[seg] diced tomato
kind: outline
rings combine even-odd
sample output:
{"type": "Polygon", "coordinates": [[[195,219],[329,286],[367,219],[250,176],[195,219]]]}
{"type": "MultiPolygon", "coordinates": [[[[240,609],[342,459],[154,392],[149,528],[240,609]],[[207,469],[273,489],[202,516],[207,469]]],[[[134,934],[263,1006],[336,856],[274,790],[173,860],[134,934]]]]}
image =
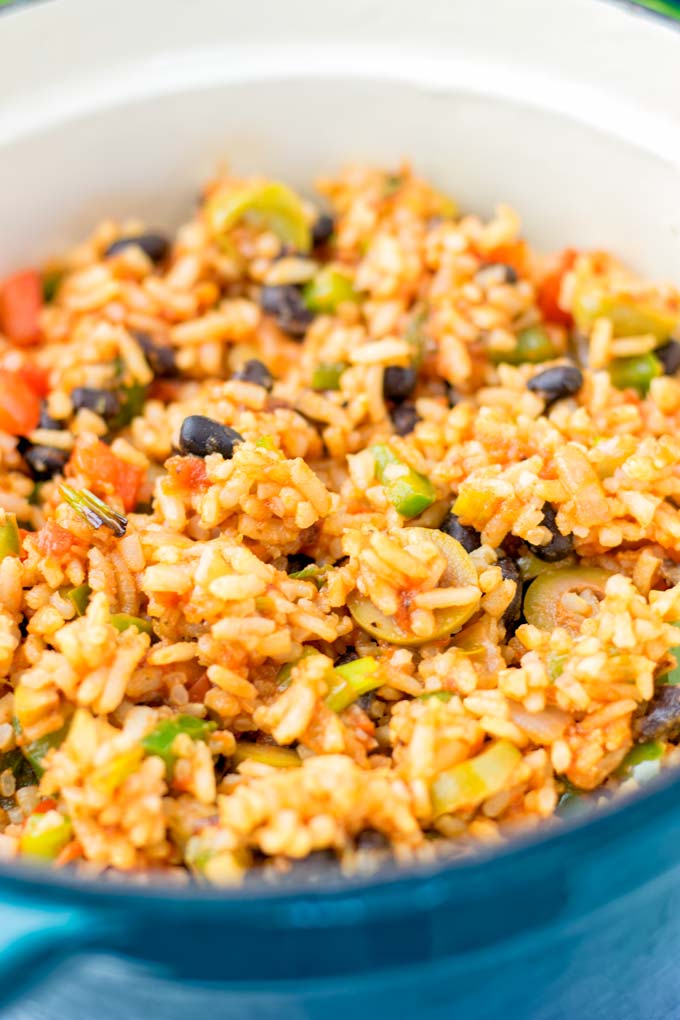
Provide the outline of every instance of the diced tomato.
{"type": "Polygon", "coordinates": [[[14,274],[6,279],[0,287],[0,328],[14,344],[22,346],[37,343],[40,338],[40,314],[43,304],[42,283],[40,275],[34,270],[25,270],[14,274]]]}
{"type": "Polygon", "coordinates": [[[544,277],[538,288],[537,303],[547,321],[570,327],[573,321],[571,314],[561,308],[558,302],[564,276],[573,266],[579,253],[573,249],[565,249],[561,254],[558,263],[553,270],[544,277]]]}
{"type": "Polygon", "coordinates": [[[74,541],[73,535],[53,520],[48,520],[35,535],[35,543],[41,553],[45,556],[58,558],[68,552],[74,541]]]}
{"type": "Polygon", "coordinates": [[[111,492],[115,492],[121,500],[126,511],[133,510],[138,501],[138,495],[145,476],[143,468],[123,460],[114,454],[108,446],[100,441],[94,443],[77,443],[66,468],[66,473],[71,476],[76,475],[84,476],[91,490],[105,499],[111,492]]]}
{"type": "Polygon", "coordinates": [[[0,370],[0,430],[15,436],[25,435],[33,430],[38,424],[40,416],[40,400],[38,395],[16,371],[0,370]]]}
{"type": "Polygon", "coordinates": [[[207,488],[209,483],[203,458],[194,456],[172,458],[167,465],[168,469],[175,477],[180,487],[190,491],[201,490],[207,488]]]}
{"type": "Polygon", "coordinates": [[[484,260],[485,264],[496,263],[502,263],[512,267],[521,278],[529,275],[531,269],[529,248],[526,241],[519,240],[507,244],[500,245],[485,253],[484,260]]]}
{"type": "Polygon", "coordinates": [[[49,811],[57,808],[57,801],[52,798],[43,798],[33,809],[32,814],[41,814],[49,812],[49,811]]]}
{"type": "Polygon", "coordinates": [[[25,361],[16,371],[18,376],[40,397],[46,397],[49,391],[49,372],[33,362],[25,361]]]}

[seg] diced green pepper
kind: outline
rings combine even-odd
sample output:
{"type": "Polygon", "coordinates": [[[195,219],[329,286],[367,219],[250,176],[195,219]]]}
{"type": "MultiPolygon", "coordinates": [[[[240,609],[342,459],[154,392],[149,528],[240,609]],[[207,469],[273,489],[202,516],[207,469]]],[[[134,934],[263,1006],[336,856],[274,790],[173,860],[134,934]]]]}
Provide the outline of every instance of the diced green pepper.
{"type": "Polygon", "coordinates": [[[377,478],[384,485],[387,498],[401,516],[409,519],[416,516],[430,506],[436,500],[436,491],[430,480],[407,465],[397,457],[386,444],[377,444],[370,448],[375,460],[377,478]],[[392,475],[391,468],[399,469],[392,475]]]}
{"type": "MultiPolygon", "coordinates": [[[[401,627],[393,617],[386,616],[373,603],[369,597],[355,591],[348,596],[347,604],[351,614],[359,627],[376,638],[401,646],[416,646],[456,633],[478,609],[479,599],[473,600],[467,605],[434,610],[435,630],[427,637],[417,636],[401,627]]],[[[434,543],[447,560],[447,565],[440,581],[442,586],[477,585],[477,572],[470,557],[461,544],[444,532],[418,527],[410,527],[408,531],[410,543],[434,543]]]]}
{"type": "Polygon", "coordinates": [[[432,785],[432,804],[435,817],[461,809],[474,808],[493,795],[506,787],[522,757],[518,748],[507,740],[501,739],[479,754],[439,774],[432,785]]]}
{"type": "Polygon", "coordinates": [[[63,482],[59,487],[59,491],[67,503],[77,512],[95,529],[105,526],[111,529],[117,537],[121,537],[125,534],[128,522],[126,517],[114,510],[87,489],[76,490],[63,482]]]}
{"type": "Polygon", "coordinates": [[[70,841],[73,834],[72,824],[69,818],[61,815],[55,809],[44,813],[38,813],[32,814],[26,819],[19,843],[20,852],[30,857],[53,860],[70,841]]]}
{"type": "Polygon", "coordinates": [[[378,661],[372,656],[366,656],[336,667],[333,671],[334,677],[330,691],[325,700],[326,705],[333,711],[337,713],[341,712],[364,694],[381,686],[384,680],[378,675],[379,665],[378,661]]]}
{"type": "Polygon", "coordinates": [[[516,345],[513,351],[492,351],[490,355],[492,361],[499,363],[503,362],[514,365],[526,363],[537,364],[557,357],[558,352],[548,333],[540,326],[533,326],[525,329],[518,333],[516,345]]]}
{"type": "Polygon", "coordinates": [[[66,592],[66,597],[73,603],[77,616],[82,616],[85,614],[89,601],[91,593],[91,587],[86,583],[73,588],[66,592]]]}
{"type": "Polygon", "coordinates": [[[336,391],[340,389],[340,379],[347,367],[345,363],[320,363],[314,370],[312,376],[311,385],[314,390],[321,391],[336,391]]]}
{"type": "Polygon", "coordinates": [[[452,698],[454,693],[447,691],[439,690],[441,691],[427,692],[419,696],[418,695],[418,700],[424,701],[437,700],[447,704],[452,698]]]}
{"type": "Polygon", "coordinates": [[[19,532],[15,516],[5,513],[3,519],[0,519],[0,561],[9,556],[19,556],[21,550],[19,532]]]}
{"type": "Polygon", "coordinates": [[[300,758],[296,751],[290,748],[267,744],[260,744],[238,740],[232,759],[235,764],[248,760],[278,768],[284,768],[299,767],[302,763],[300,758]]]}
{"type": "Polygon", "coordinates": [[[347,302],[358,302],[358,296],[349,277],[343,272],[331,266],[324,266],[316,274],[303,288],[303,299],[306,305],[311,311],[319,313],[333,313],[340,304],[347,302]]]}
{"type": "Polygon", "coordinates": [[[61,745],[68,733],[70,726],[70,718],[64,725],[57,730],[46,734],[26,744],[21,747],[22,753],[32,767],[37,777],[41,778],[44,773],[44,761],[49,751],[61,745]]]}
{"type": "Polygon", "coordinates": [[[164,720],[142,739],[141,746],[146,754],[160,757],[164,760],[167,770],[171,773],[175,760],[175,756],[172,750],[172,746],[177,736],[181,734],[186,734],[193,740],[206,740],[209,735],[217,726],[214,722],[201,719],[188,715],[181,715],[175,718],[164,720]]]}
{"type": "Polygon", "coordinates": [[[227,188],[219,189],[208,201],[205,211],[207,221],[212,233],[218,237],[226,233],[244,218],[273,231],[283,243],[290,245],[299,252],[305,253],[310,250],[312,241],[310,228],[302,202],[294,192],[284,184],[276,182],[258,182],[233,189],[227,188]]]}
{"type": "Polygon", "coordinates": [[[617,777],[624,779],[634,778],[637,783],[645,783],[659,774],[661,770],[661,761],[664,755],[665,747],[663,743],[655,740],[636,744],[626,755],[616,772],[617,777]]]}
{"type": "Polygon", "coordinates": [[[125,613],[117,613],[110,616],[110,622],[120,633],[126,630],[130,627],[135,627],[140,631],[153,636],[153,627],[151,621],[125,613]]]}
{"type": "Polygon", "coordinates": [[[641,355],[616,359],[609,364],[609,372],[612,383],[618,389],[634,388],[642,396],[646,395],[653,379],[663,374],[663,370],[659,359],[651,353],[641,355]]]}

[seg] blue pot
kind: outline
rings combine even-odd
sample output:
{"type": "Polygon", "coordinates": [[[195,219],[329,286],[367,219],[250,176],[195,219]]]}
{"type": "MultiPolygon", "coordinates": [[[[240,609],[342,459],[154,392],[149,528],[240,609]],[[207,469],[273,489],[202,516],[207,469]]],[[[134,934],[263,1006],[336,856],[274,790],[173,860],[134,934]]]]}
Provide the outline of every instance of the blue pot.
{"type": "MultiPolygon", "coordinates": [[[[57,0],[8,12],[0,21],[0,273],[59,249],[102,215],[124,216],[137,211],[151,223],[169,223],[188,206],[190,188],[225,154],[227,136],[247,165],[303,184],[349,155],[386,162],[412,154],[421,169],[476,209],[505,198],[527,214],[527,234],[541,246],[610,244],[651,274],[680,276],[678,205],[680,38],[669,25],[596,0],[493,0],[473,5],[467,0],[342,0],[232,3],[226,0],[118,0],[106,22],[91,0],[57,0]]],[[[5,864],[0,867],[0,1013],[7,1020],[181,1020],[203,1014],[211,1020],[370,1020],[408,1016],[423,1020],[574,1020],[584,1015],[610,1020],[671,1020],[680,1014],[680,785],[672,776],[647,793],[572,825],[479,857],[432,868],[383,871],[370,879],[325,880],[281,888],[254,885],[231,891],[92,881],[5,864]]]]}
{"type": "Polygon", "coordinates": [[[202,889],[132,888],[127,884],[85,882],[5,867],[0,878],[2,896],[0,982],[8,1020],[67,1017],[71,1020],[136,1020],[146,1012],[156,1020],[174,1020],[209,1010],[210,1017],[244,1020],[339,1020],[412,1015],[427,1020],[459,1016],[469,1020],[574,1020],[582,1015],[631,1020],[665,1020],[679,1015],[680,994],[680,790],[674,777],[653,791],[551,835],[503,851],[432,870],[383,873],[369,881],[328,879],[321,888],[309,884],[282,890],[255,886],[231,893],[202,889]]]}

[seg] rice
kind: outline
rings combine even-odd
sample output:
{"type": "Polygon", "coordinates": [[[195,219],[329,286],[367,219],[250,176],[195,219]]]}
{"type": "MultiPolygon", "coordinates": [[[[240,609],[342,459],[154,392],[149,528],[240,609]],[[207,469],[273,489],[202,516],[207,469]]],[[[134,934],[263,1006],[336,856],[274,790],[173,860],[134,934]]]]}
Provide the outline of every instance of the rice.
{"type": "Polygon", "coordinates": [[[199,212],[175,236],[147,244],[141,224],[104,222],[82,245],[49,264],[59,277],[56,294],[16,313],[16,294],[41,285],[39,271],[24,271],[0,283],[0,784],[0,855],[51,857],[56,866],[174,877],[181,869],[204,881],[231,885],[251,869],[279,874],[301,857],[328,850],[346,870],[379,866],[362,844],[374,838],[400,861],[468,853],[537,826],[558,825],[568,804],[594,790],[600,802],[637,787],[639,759],[659,770],[676,763],[680,723],[674,652],[680,615],[680,346],[680,295],[670,284],[641,281],[609,254],[568,250],[546,258],[528,247],[516,211],[502,204],[489,222],[467,214],[403,165],[396,173],[356,166],[318,185],[333,213],[332,236],[311,246],[314,208],[278,183],[224,178],[207,186],[199,212]],[[245,191],[269,195],[256,218],[225,213],[245,191]],[[141,240],[107,252],[123,236],[141,240]]]}

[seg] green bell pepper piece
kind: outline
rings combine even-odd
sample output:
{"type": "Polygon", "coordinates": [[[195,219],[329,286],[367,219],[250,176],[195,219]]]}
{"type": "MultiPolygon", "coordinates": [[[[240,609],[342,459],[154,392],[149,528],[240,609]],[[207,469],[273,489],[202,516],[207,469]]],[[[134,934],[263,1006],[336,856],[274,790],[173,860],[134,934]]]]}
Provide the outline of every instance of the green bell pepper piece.
{"type": "Polygon", "coordinates": [[[187,715],[181,715],[175,718],[161,721],[153,730],[142,739],[141,744],[142,748],[146,754],[161,757],[164,761],[169,774],[171,773],[176,757],[172,750],[172,746],[176,737],[181,734],[186,734],[193,740],[206,740],[209,735],[216,727],[216,723],[187,715]]]}
{"type": "Polygon", "coordinates": [[[387,498],[401,516],[408,518],[413,518],[432,505],[436,498],[436,490],[428,478],[406,465],[384,444],[378,444],[370,448],[375,460],[377,478],[384,485],[387,498]],[[406,469],[395,478],[389,478],[387,469],[391,466],[397,466],[406,469]]]}
{"type": "Polygon", "coordinates": [[[333,668],[334,678],[330,690],[325,700],[326,705],[334,712],[339,713],[348,707],[364,694],[382,686],[383,680],[380,676],[376,675],[379,665],[378,661],[373,656],[366,656],[333,668]]]}

